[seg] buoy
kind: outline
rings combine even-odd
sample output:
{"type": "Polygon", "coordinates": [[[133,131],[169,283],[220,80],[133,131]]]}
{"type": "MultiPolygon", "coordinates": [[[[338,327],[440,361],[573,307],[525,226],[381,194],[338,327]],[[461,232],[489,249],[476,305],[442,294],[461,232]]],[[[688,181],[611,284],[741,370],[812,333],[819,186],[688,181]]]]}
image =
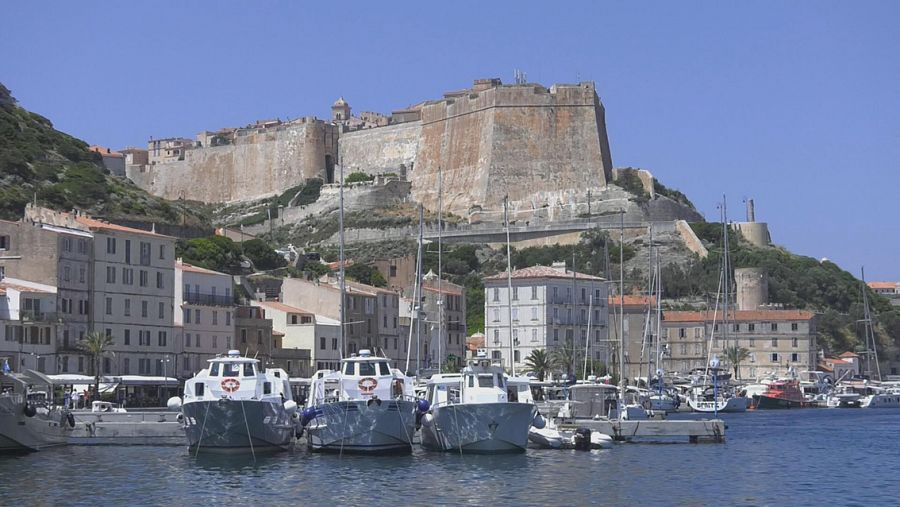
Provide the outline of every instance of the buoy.
{"type": "Polygon", "coordinates": [[[434,417],[432,413],[428,413],[423,416],[422,421],[422,425],[423,425],[430,428],[433,423],[434,417]]]}
{"type": "Polygon", "coordinates": [[[288,400],[283,403],[285,411],[289,414],[293,414],[297,412],[298,407],[297,403],[292,400],[288,400]]]}
{"type": "Polygon", "coordinates": [[[73,428],[75,427],[75,418],[74,416],[70,411],[66,416],[67,421],[70,427],[73,428]]]}
{"type": "Polygon", "coordinates": [[[177,396],[172,396],[167,401],[167,408],[172,411],[179,411],[182,405],[182,401],[181,398],[177,396]]]}
{"type": "Polygon", "coordinates": [[[546,421],[539,412],[535,414],[535,415],[532,422],[532,426],[537,429],[543,429],[546,425],[546,421]]]}
{"type": "Polygon", "coordinates": [[[32,406],[28,404],[26,404],[23,410],[23,412],[25,416],[30,418],[36,415],[36,409],[32,406]]]}

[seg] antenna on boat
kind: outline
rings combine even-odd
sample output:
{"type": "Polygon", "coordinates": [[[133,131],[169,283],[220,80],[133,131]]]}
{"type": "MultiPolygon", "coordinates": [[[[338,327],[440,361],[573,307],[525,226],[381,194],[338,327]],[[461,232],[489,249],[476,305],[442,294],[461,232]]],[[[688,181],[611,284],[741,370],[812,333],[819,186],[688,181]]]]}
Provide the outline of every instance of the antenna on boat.
{"type": "Polygon", "coordinates": [[[438,288],[437,305],[438,303],[439,315],[438,340],[437,347],[438,365],[437,370],[439,374],[442,370],[442,347],[443,339],[444,295],[442,291],[442,169],[439,164],[438,170],[439,174],[438,191],[438,288]]]}
{"type": "Polygon", "coordinates": [[[624,354],[625,340],[624,317],[624,220],[625,212],[624,208],[620,210],[620,230],[619,253],[620,283],[619,306],[619,324],[620,328],[619,345],[619,373],[620,377],[619,382],[619,399],[618,416],[621,421],[624,415],[625,390],[626,386],[624,372],[624,354]]]}

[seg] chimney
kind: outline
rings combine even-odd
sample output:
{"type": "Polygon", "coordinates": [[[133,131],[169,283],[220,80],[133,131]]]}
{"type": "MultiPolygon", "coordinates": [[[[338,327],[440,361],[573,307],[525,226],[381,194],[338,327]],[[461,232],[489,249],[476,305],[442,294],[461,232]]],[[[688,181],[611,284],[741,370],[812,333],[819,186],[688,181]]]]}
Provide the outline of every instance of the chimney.
{"type": "Polygon", "coordinates": [[[566,273],[566,263],[563,261],[556,261],[552,263],[551,267],[556,270],[562,273],[566,273]]]}
{"type": "Polygon", "coordinates": [[[753,199],[748,199],[746,203],[747,209],[746,208],[747,218],[747,222],[755,222],[755,214],[754,203],[753,199]]]}

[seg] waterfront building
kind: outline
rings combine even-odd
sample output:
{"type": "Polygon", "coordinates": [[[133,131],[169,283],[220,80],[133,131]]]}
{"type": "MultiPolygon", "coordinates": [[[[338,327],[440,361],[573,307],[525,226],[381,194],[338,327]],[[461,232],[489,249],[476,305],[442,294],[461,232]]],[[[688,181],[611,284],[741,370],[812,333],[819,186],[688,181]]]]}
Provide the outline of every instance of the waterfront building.
{"type": "MultiPolygon", "coordinates": [[[[647,377],[648,373],[655,373],[656,366],[649,366],[650,361],[655,362],[657,318],[655,308],[657,298],[638,295],[626,295],[622,298],[612,294],[608,297],[609,317],[609,347],[601,350],[610,354],[610,358],[603,357],[604,362],[610,363],[619,361],[615,353],[622,329],[620,322],[620,312],[624,323],[625,349],[624,353],[625,371],[626,378],[633,380],[640,377],[647,377]],[[649,324],[649,331],[645,338],[645,329],[649,324]]],[[[664,341],[661,346],[665,345],[664,341]]]]}
{"type": "Polygon", "coordinates": [[[710,354],[716,354],[727,368],[725,349],[736,346],[747,349],[749,356],[739,367],[739,378],[750,379],[769,374],[784,375],[791,369],[796,372],[817,369],[816,315],[810,311],[800,310],[737,310],[729,312],[727,334],[721,312],[717,315],[712,311],[663,311],[662,327],[670,353],[667,370],[686,373],[693,369],[706,367],[710,354]]]}
{"type": "Polygon", "coordinates": [[[273,320],[267,317],[263,309],[255,306],[239,305],[234,308],[234,342],[233,347],[248,357],[256,357],[262,361],[264,366],[272,361],[272,351],[279,347],[280,333],[276,334],[273,330],[273,320]]]}
{"type": "Polygon", "coordinates": [[[519,372],[524,366],[525,360],[533,350],[544,349],[548,352],[567,345],[581,352],[585,349],[590,326],[590,354],[592,359],[602,361],[607,357],[608,305],[608,286],[603,278],[567,270],[564,262],[555,262],[551,267],[537,266],[516,270],[511,273],[512,291],[510,295],[506,272],[485,278],[485,346],[492,359],[501,361],[507,368],[510,363],[509,351],[512,347],[512,361],[519,372]],[[510,322],[512,322],[512,336],[510,336],[510,322]]]}
{"type": "Polygon", "coordinates": [[[325,316],[279,302],[265,301],[254,301],[253,305],[264,309],[266,316],[271,318],[274,330],[282,334],[280,346],[275,351],[283,368],[292,376],[310,377],[316,370],[329,369],[335,370],[339,368],[340,359],[339,342],[339,321],[325,316]]]}
{"type": "Polygon", "coordinates": [[[56,305],[57,301],[57,287],[13,278],[6,277],[0,280],[0,356],[7,358],[9,366],[15,371],[31,369],[46,373],[59,373],[61,365],[56,363],[56,333],[59,321],[56,305]]]}
{"type": "Polygon", "coordinates": [[[208,360],[233,348],[235,327],[234,316],[235,305],[232,290],[232,279],[231,275],[191,265],[178,259],[175,264],[174,300],[176,305],[176,310],[173,317],[176,328],[177,353],[177,364],[174,370],[181,378],[189,378],[206,366],[208,360]]]}
{"type": "MultiPolygon", "coordinates": [[[[424,358],[424,368],[436,368],[438,361],[438,342],[443,337],[440,348],[441,363],[445,364],[454,360],[458,366],[464,366],[466,330],[464,287],[439,279],[432,271],[422,277],[422,305],[423,317],[422,332],[425,345],[424,358]],[[443,319],[439,313],[443,305],[443,319]]],[[[410,325],[417,326],[414,316],[410,325]]],[[[413,294],[411,288],[409,294],[413,294]]]]}

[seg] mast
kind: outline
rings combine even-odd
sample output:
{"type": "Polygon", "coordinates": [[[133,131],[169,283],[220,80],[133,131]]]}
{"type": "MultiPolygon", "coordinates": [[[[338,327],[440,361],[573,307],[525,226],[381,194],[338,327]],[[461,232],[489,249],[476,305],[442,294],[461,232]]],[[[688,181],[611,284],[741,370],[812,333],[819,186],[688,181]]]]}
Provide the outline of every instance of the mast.
{"type": "Polygon", "coordinates": [[[438,224],[438,293],[437,302],[439,310],[439,320],[437,349],[438,363],[438,373],[442,372],[442,361],[443,357],[442,350],[444,324],[443,326],[444,314],[444,295],[442,291],[442,171],[439,165],[438,199],[439,203],[438,224]]]}
{"type": "MultiPolygon", "coordinates": [[[[727,205],[726,196],[723,194],[722,208],[724,253],[723,260],[723,288],[724,296],[723,321],[724,323],[722,337],[723,335],[723,343],[722,347],[723,351],[727,348],[728,344],[729,302],[729,295],[731,288],[728,238],[727,205]]],[[[716,372],[713,374],[717,376],[716,372]]]]}
{"type": "MultiPolygon", "coordinates": [[[[417,251],[416,274],[413,291],[413,304],[411,310],[411,315],[415,313],[416,324],[420,331],[418,310],[420,287],[420,280],[422,268],[421,264],[422,260],[423,226],[423,208],[420,203],[418,207],[419,219],[419,230],[417,246],[417,251]]],[[[412,347],[413,326],[410,325],[407,347],[407,355],[405,371],[409,372],[412,347]]],[[[418,346],[419,335],[417,333],[417,348],[418,346]]]]}
{"type": "Polygon", "coordinates": [[[619,348],[619,372],[620,376],[619,383],[619,420],[623,419],[624,412],[625,394],[624,357],[625,337],[624,320],[624,213],[624,208],[620,213],[620,242],[619,251],[620,279],[619,312],[620,339],[619,348]]]}
{"type": "Polygon", "coordinates": [[[344,177],[342,161],[339,165],[339,176],[340,180],[339,193],[339,267],[340,289],[340,358],[343,359],[346,345],[345,340],[345,272],[344,233],[344,177]]]}
{"type": "Polygon", "coordinates": [[[866,289],[864,267],[861,268],[862,285],[861,289],[863,298],[864,310],[864,329],[866,341],[867,372],[871,375],[872,371],[871,364],[872,356],[874,355],[876,368],[877,380],[881,381],[880,365],[878,359],[874,333],[866,289]]]}
{"type": "Polygon", "coordinates": [[[661,302],[663,291],[659,254],[659,250],[657,248],[656,259],[657,287],[656,316],[657,355],[657,371],[659,371],[659,388],[660,394],[662,394],[664,375],[664,370],[660,367],[662,366],[661,321],[661,302]]]}
{"type": "MultiPolygon", "coordinates": [[[[587,380],[587,368],[590,355],[591,331],[592,321],[593,284],[592,281],[590,287],[588,314],[587,333],[585,347],[585,354],[583,372],[582,380],[587,380]]],[[[593,371],[593,362],[591,366],[593,371]]]]}
{"type": "Polygon", "coordinates": [[[507,266],[508,297],[509,337],[509,354],[510,376],[515,376],[514,357],[513,331],[512,314],[512,295],[511,272],[511,258],[510,235],[510,225],[508,215],[508,195],[504,197],[504,218],[506,225],[506,232],[507,266]]]}

